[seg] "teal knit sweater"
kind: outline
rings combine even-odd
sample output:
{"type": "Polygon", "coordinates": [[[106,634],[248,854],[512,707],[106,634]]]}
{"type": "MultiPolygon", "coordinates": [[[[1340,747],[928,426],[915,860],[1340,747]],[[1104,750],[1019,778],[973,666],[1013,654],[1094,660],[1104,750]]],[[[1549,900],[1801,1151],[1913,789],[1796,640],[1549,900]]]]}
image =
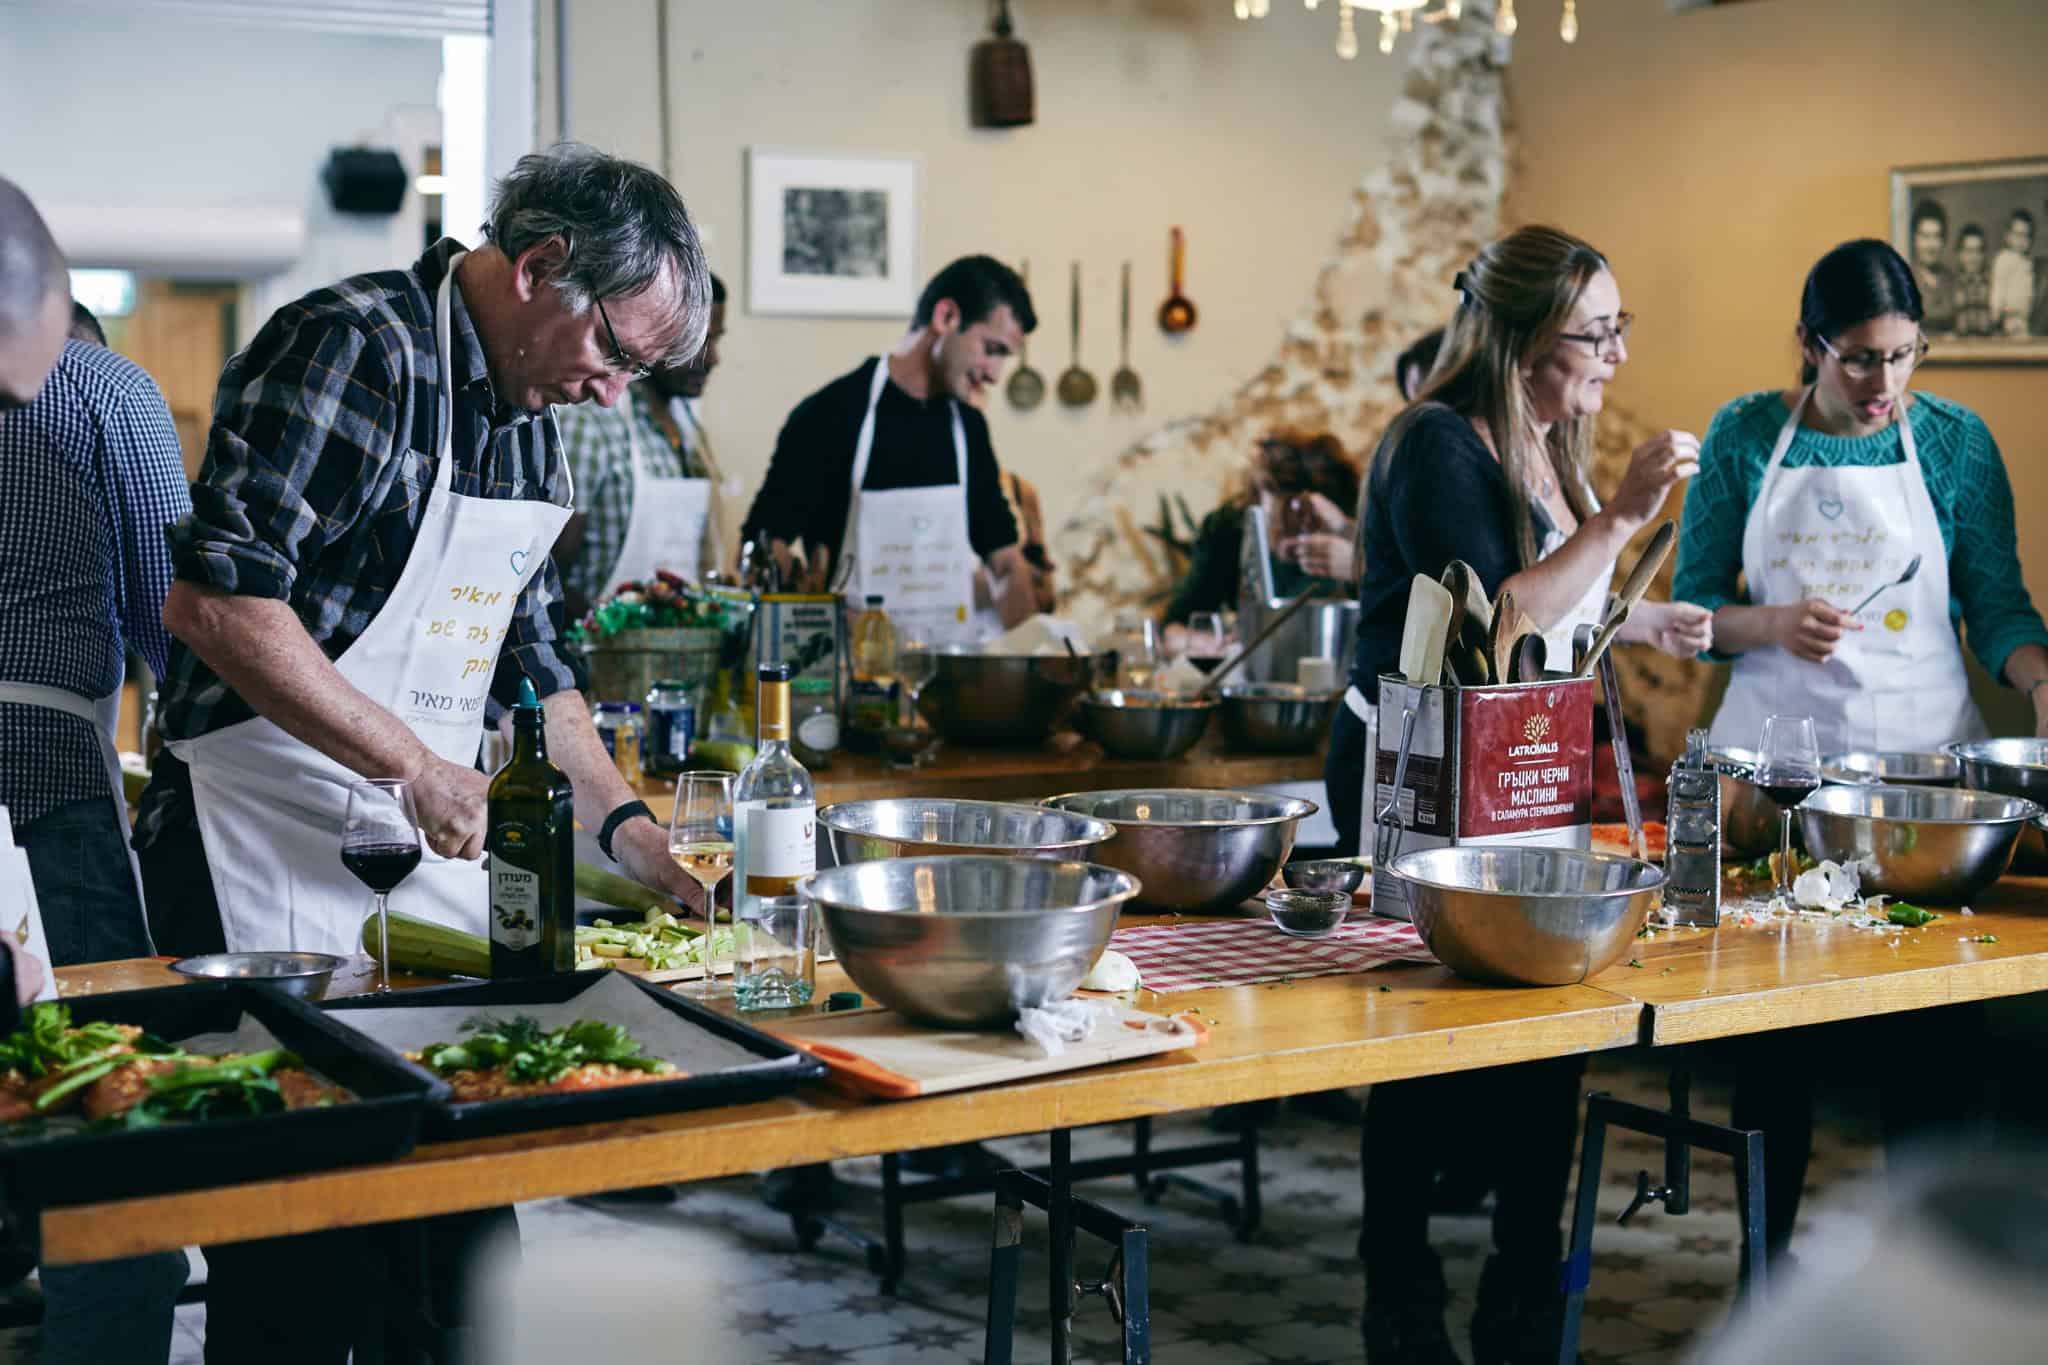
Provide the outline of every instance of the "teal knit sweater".
{"type": "MultiPolygon", "coordinates": [[[[2000,453],[1984,421],[1961,404],[1923,392],[1907,410],[1949,565],[1951,620],[1965,627],[1970,648],[1995,678],[2013,650],[2026,643],[2048,644],[2048,630],[2024,587],[2017,554],[2012,492],[2000,453]]],[[[1751,601],[1740,583],[1744,525],[1759,491],[1777,435],[1790,413],[1777,390],[1737,398],[1717,412],[1702,443],[1700,470],[1685,498],[1672,597],[1712,608],[1751,601]]],[[[1833,437],[1802,426],[1796,431],[1785,460],[1786,468],[1891,465],[1904,459],[1893,427],[1862,437],[1833,437]]]]}

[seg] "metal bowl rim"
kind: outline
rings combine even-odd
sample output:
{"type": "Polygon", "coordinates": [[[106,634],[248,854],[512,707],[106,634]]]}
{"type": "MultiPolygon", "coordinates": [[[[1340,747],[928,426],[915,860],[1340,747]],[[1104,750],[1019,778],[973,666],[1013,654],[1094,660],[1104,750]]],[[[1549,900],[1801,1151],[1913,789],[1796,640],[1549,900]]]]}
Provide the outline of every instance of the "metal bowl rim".
{"type": "Polygon", "coordinates": [[[2048,775],[2048,739],[2023,736],[2009,736],[1972,741],[1951,741],[1943,746],[1943,751],[1964,763],[1973,763],[1990,767],[2002,767],[2048,775]],[[2009,759],[1994,757],[1986,751],[1990,746],[2035,744],[2041,746],[2042,762],[2016,762],[2009,759]]]}
{"type": "Polygon", "coordinates": [[[844,864],[800,878],[795,889],[823,911],[839,914],[894,916],[917,912],[914,907],[882,908],[853,905],[820,897],[813,891],[817,880],[851,868],[875,868],[899,863],[920,865],[974,863],[1027,864],[1036,869],[1054,868],[1065,869],[1077,868],[1110,875],[1117,889],[1099,898],[1074,905],[1028,909],[943,911],[946,920],[1026,919],[1059,914],[1095,914],[1106,908],[1116,908],[1140,894],[1142,883],[1135,875],[1098,863],[1075,860],[1057,860],[970,854],[966,855],[936,855],[869,860],[865,862],[844,864]]]}
{"type": "Polygon", "coordinates": [[[1311,691],[1298,683],[1267,683],[1226,684],[1215,689],[1223,700],[1253,702],[1291,702],[1298,703],[1329,702],[1341,698],[1345,692],[1342,688],[1327,692],[1311,691]]]}
{"type": "Polygon", "coordinates": [[[1144,692],[1148,689],[1096,689],[1081,695],[1080,704],[1086,707],[1122,712],[1148,712],[1204,711],[1214,709],[1220,703],[1214,696],[1186,696],[1158,693],[1158,701],[1146,701],[1135,705],[1119,700],[1107,700],[1112,696],[1117,696],[1130,691],[1144,692]]]}
{"type": "MultiPolygon", "coordinates": [[[[1859,783],[1819,787],[1794,808],[1795,813],[1842,819],[1879,821],[1891,824],[1958,826],[1995,825],[2027,822],[2041,814],[2042,807],[2027,798],[1975,789],[1902,783],[1859,783]],[[1928,792],[1944,798],[1993,800],[2018,804],[2019,810],[2003,815],[1959,816],[1919,815],[1886,815],[1832,809],[1825,803],[1812,803],[1829,792],[1870,793],[1928,792]]],[[[1838,796],[1832,800],[1851,799],[1838,796]]]]}
{"type": "MultiPolygon", "coordinates": [[[[1122,822],[1143,828],[1217,829],[1248,828],[1302,820],[1314,815],[1320,808],[1316,802],[1303,798],[1283,797],[1263,792],[1252,792],[1236,789],[1170,788],[1130,788],[1071,792],[1044,798],[1039,804],[1063,810],[1071,809],[1058,803],[1086,798],[1110,798],[1141,795],[1219,797],[1287,803],[1291,808],[1275,815],[1222,820],[1165,820],[1122,816],[1122,822]]],[[[1090,816],[1118,826],[1119,820],[1103,816],[1090,816]]]]}
{"type": "Polygon", "coordinates": [[[1512,845],[1490,846],[1448,845],[1441,848],[1417,849],[1400,854],[1388,867],[1389,873],[1415,885],[1453,893],[1515,899],[1541,898],[1547,900],[1588,900],[1630,897],[1659,888],[1665,882],[1665,873],[1656,864],[1618,854],[1543,845],[1512,845]],[[1476,848],[1485,851],[1511,852],[1532,852],[1548,855],[1565,855],[1567,861],[1582,860],[1590,863],[1624,865],[1647,870],[1651,876],[1635,885],[1612,889],[1559,892],[1531,892],[1508,890],[1492,890],[1432,880],[1404,870],[1404,863],[1449,851],[1470,851],[1476,848]]]}
{"type": "Polygon", "coordinates": [[[337,955],[297,950],[252,950],[254,951],[208,953],[184,957],[168,964],[170,969],[184,976],[205,980],[234,981],[292,980],[332,973],[344,965],[348,959],[337,955]],[[298,970],[278,972],[229,974],[205,970],[202,964],[225,963],[257,957],[297,958],[309,964],[298,970]]]}
{"type": "MultiPolygon", "coordinates": [[[[903,842],[927,842],[956,843],[952,840],[926,840],[912,836],[884,834],[874,830],[858,829],[835,823],[829,818],[835,813],[858,807],[883,805],[901,801],[942,802],[958,807],[1017,811],[1036,815],[1046,809],[1044,805],[1021,802],[1003,802],[944,797],[890,797],[838,802],[817,809],[815,819],[833,833],[903,842]]],[[[1117,828],[1109,822],[1077,812],[1060,809],[1058,813],[1084,823],[1084,832],[1073,838],[1019,847],[1041,848],[1099,844],[1115,836],[1117,828]]],[[[930,855],[935,856],[1002,856],[992,853],[964,855],[930,855]]],[[[993,849],[999,846],[959,844],[960,847],[985,847],[993,849]]]]}

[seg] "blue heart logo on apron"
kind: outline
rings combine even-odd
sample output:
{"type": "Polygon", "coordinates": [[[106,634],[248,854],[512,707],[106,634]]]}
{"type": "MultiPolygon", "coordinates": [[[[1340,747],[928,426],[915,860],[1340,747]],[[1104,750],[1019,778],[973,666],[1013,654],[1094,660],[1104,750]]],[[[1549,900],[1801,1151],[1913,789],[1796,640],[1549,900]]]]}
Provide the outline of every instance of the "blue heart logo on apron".
{"type": "Polygon", "coordinates": [[[1818,509],[1824,517],[1832,521],[1838,519],[1845,509],[1845,505],[1840,498],[1822,498],[1818,504],[1818,509]]]}
{"type": "Polygon", "coordinates": [[[509,558],[514,574],[523,577],[524,571],[524,565],[530,552],[527,548],[511,552],[509,558]]]}

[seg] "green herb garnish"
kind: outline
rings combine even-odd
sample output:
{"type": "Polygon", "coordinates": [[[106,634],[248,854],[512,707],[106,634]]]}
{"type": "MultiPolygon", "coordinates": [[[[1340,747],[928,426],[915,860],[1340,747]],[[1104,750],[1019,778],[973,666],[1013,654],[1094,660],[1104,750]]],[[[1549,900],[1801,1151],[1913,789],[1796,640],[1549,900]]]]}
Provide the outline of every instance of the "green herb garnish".
{"type": "Polygon", "coordinates": [[[1974,941],[1981,944],[1995,944],[1999,941],[1996,935],[1987,933],[1977,936],[1974,941]]]}
{"type": "Polygon", "coordinates": [[[166,1056],[176,1049],[146,1033],[133,1039],[117,1024],[99,1021],[73,1027],[69,1006],[58,1002],[40,1002],[29,1007],[18,1030],[0,1040],[0,1070],[16,1070],[31,1079],[39,1079],[103,1055],[116,1048],[130,1047],[139,1052],[166,1056]]]}
{"type": "Polygon", "coordinates": [[[623,1026],[596,1020],[579,1020],[558,1030],[546,1031],[529,1015],[502,1020],[483,1014],[466,1019],[461,1027],[466,1036],[462,1041],[430,1045],[421,1052],[423,1062],[433,1071],[444,1073],[502,1067],[513,1082],[546,1084],[585,1064],[608,1064],[634,1070],[660,1072],[670,1069],[668,1062],[647,1056],[623,1026]]]}
{"type": "Polygon", "coordinates": [[[108,1121],[111,1127],[148,1128],[171,1122],[263,1115],[285,1111],[287,1103],[272,1073],[304,1066],[299,1057],[285,1049],[273,1049],[209,1063],[196,1058],[149,1078],[150,1093],[122,1115],[108,1121]]]}
{"type": "Polygon", "coordinates": [[[1941,918],[1940,914],[1906,902],[1894,902],[1887,908],[1887,918],[1890,923],[1905,927],[1921,927],[1941,918]]]}

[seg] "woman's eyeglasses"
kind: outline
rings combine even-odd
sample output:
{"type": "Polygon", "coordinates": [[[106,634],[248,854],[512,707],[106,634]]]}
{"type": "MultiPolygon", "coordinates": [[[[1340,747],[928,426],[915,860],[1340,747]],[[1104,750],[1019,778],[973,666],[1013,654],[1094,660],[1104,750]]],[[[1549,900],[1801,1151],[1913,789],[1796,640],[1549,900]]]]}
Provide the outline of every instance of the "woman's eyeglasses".
{"type": "Polygon", "coordinates": [[[1901,368],[1908,374],[1924,361],[1930,349],[1930,342],[1923,336],[1910,346],[1900,348],[1888,354],[1871,349],[1844,354],[1825,338],[1816,336],[1819,343],[1838,363],[1849,378],[1860,381],[1869,379],[1890,368],[1901,368]]]}
{"type": "Polygon", "coordinates": [[[1562,333],[1557,336],[1559,340],[1581,343],[1590,346],[1595,357],[1603,357],[1626,340],[1635,320],[1633,313],[1620,312],[1610,327],[1599,332],[1578,334],[1562,333]]]}
{"type": "Polygon", "coordinates": [[[653,373],[655,367],[635,360],[621,345],[605,309],[602,299],[597,299],[595,306],[609,342],[610,353],[605,359],[606,366],[615,373],[626,375],[635,380],[645,379],[653,373]]]}

